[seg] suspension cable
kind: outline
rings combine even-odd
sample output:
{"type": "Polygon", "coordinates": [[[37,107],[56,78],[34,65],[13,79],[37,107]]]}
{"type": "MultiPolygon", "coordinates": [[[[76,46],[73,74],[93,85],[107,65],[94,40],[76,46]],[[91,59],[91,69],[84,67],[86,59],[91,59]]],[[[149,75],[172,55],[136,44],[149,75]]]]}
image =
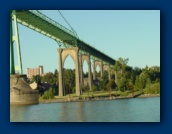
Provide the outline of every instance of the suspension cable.
{"type": "Polygon", "coordinates": [[[78,37],[76,32],[68,22],[65,18],[60,11],[59,9],[58,11],[59,13],[62,17],[72,30],[76,35],[78,37]]]}

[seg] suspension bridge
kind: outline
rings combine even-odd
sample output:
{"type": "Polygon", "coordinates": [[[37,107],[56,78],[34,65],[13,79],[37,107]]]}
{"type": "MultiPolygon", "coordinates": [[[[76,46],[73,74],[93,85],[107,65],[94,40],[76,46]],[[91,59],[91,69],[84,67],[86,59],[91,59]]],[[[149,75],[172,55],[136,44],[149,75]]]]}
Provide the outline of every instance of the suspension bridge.
{"type": "Polygon", "coordinates": [[[104,70],[107,70],[109,73],[109,80],[110,78],[110,66],[115,64],[115,59],[114,59],[102,52],[80,39],[79,38],[74,30],[72,30],[68,29],[37,10],[12,10],[11,14],[10,29],[10,75],[15,75],[17,71],[21,76],[23,74],[22,67],[22,62],[19,37],[18,24],[19,23],[25,26],[46,36],[56,41],[59,46],[58,51],[58,60],[59,82],[59,96],[61,96],[65,95],[64,91],[63,68],[65,60],[68,55],[70,55],[74,61],[76,69],[75,75],[76,77],[76,94],[78,95],[82,94],[83,78],[83,73],[82,69],[84,60],[86,60],[88,65],[88,72],[89,86],[91,91],[92,81],[91,65],[93,65],[93,79],[96,79],[95,72],[96,66],[100,66],[101,76],[102,76],[104,70]],[[14,42],[15,42],[17,49],[17,55],[18,65],[14,65],[14,42]],[[92,64],[90,59],[94,59],[92,64]]]}

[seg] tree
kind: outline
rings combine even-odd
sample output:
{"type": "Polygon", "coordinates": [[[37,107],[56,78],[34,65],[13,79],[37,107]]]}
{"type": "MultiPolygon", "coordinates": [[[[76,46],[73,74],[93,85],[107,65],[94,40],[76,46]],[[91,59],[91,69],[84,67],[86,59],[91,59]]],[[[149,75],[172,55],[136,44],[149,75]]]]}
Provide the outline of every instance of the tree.
{"type": "Polygon", "coordinates": [[[64,79],[65,91],[66,95],[68,92],[68,94],[72,92],[70,91],[74,88],[72,87],[75,87],[75,70],[69,69],[64,69],[64,79]]]}
{"type": "Polygon", "coordinates": [[[42,79],[40,75],[34,75],[30,81],[30,83],[36,82],[36,83],[40,84],[41,83],[41,79],[42,79]]]}
{"type": "Polygon", "coordinates": [[[54,74],[53,83],[57,83],[56,84],[58,83],[58,73],[57,69],[55,69],[54,74]]]}
{"type": "Polygon", "coordinates": [[[123,59],[120,57],[115,63],[114,70],[115,68],[115,77],[116,75],[115,80],[116,84],[117,82],[118,88],[119,90],[124,91],[128,89],[129,89],[129,85],[128,84],[131,78],[131,74],[132,68],[128,66],[127,65],[127,64],[129,60],[128,58],[124,59],[123,59]]]}
{"type": "Polygon", "coordinates": [[[137,74],[134,87],[135,91],[138,91],[140,89],[139,84],[139,76],[137,74]]]}
{"type": "Polygon", "coordinates": [[[89,87],[88,82],[85,86],[84,84],[83,90],[84,92],[88,92],[89,91],[89,87]]]}
{"type": "Polygon", "coordinates": [[[115,76],[116,76],[115,80],[118,85],[118,79],[122,77],[124,74],[126,70],[127,64],[129,60],[127,57],[127,59],[123,59],[120,57],[115,63],[114,69],[115,71],[115,76]]]}
{"type": "Polygon", "coordinates": [[[147,81],[148,77],[147,71],[144,71],[140,74],[139,79],[139,88],[141,91],[142,93],[143,91],[143,90],[146,86],[147,81]]]}
{"type": "Polygon", "coordinates": [[[43,99],[53,99],[54,97],[54,95],[51,87],[49,90],[45,91],[43,95],[40,97],[43,99]]]}
{"type": "Polygon", "coordinates": [[[52,72],[48,72],[50,73],[44,74],[46,75],[42,77],[42,81],[44,82],[51,83],[51,85],[54,81],[54,74],[52,72]]]}
{"type": "Polygon", "coordinates": [[[57,95],[58,93],[58,84],[57,86],[54,82],[52,86],[52,91],[54,95],[57,95]]]}
{"type": "Polygon", "coordinates": [[[92,87],[92,92],[96,92],[98,89],[97,85],[93,84],[92,87]]]}
{"type": "Polygon", "coordinates": [[[109,96],[111,96],[111,90],[115,90],[115,89],[117,86],[114,80],[110,80],[107,85],[107,89],[109,90],[109,96]]]}
{"type": "Polygon", "coordinates": [[[59,74],[58,73],[57,69],[55,69],[54,74],[55,75],[59,74]]]}
{"type": "Polygon", "coordinates": [[[160,94],[160,83],[152,83],[154,84],[150,84],[148,87],[147,85],[144,91],[144,93],[149,94],[160,94]]]}
{"type": "Polygon", "coordinates": [[[100,81],[100,88],[104,90],[107,90],[107,87],[106,86],[109,81],[109,76],[107,75],[109,75],[107,71],[106,70],[103,72],[102,79],[100,81]]]}
{"type": "Polygon", "coordinates": [[[133,85],[136,83],[136,76],[139,76],[141,73],[142,72],[140,68],[136,67],[134,67],[130,73],[131,73],[131,78],[133,85]]]}
{"type": "Polygon", "coordinates": [[[88,77],[88,72],[84,73],[83,72],[83,77],[86,78],[88,77]]]}

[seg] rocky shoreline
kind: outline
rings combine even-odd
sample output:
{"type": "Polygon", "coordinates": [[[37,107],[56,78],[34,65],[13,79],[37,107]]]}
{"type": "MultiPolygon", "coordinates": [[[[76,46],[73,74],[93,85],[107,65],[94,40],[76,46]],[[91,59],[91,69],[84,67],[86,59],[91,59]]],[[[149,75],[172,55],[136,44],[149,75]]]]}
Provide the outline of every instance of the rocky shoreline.
{"type": "Polygon", "coordinates": [[[106,100],[111,100],[124,99],[137,98],[141,98],[156,97],[160,97],[160,94],[142,94],[136,97],[127,96],[125,97],[113,97],[115,96],[109,97],[96,97],[82,98],[83,99],[79,98],[72,98],[68,99],[70,98],[65,99],[67,98],[63,99],[59,99],[55,98],[56,99],[43,100],[39,100],[40,105],[42,102],[42,104],[53,103],[57,103],[72,102],[78,102],[91,101],[106,100]]]}
{"type": "Polygon", "coordinates": [[[143,94],[139,96],[138,97],[138,98],[142,98],[155,97],[160,97],[160,94],[143,94]]]}

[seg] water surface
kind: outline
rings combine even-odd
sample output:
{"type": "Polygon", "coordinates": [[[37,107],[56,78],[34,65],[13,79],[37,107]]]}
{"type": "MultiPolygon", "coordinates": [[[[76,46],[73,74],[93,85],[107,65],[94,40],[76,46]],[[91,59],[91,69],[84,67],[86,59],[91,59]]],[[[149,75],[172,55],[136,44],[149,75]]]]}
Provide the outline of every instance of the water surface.
{"type": "Polygon", "coordinates": [[[112,100],[94,101],[78,102],[56,103],[42,104],[23,106],[10,106],[10,121],[13,122],[160,122],[160,97],[154,97],[150,98],[140,98],[126,99],[112,100]]]}

